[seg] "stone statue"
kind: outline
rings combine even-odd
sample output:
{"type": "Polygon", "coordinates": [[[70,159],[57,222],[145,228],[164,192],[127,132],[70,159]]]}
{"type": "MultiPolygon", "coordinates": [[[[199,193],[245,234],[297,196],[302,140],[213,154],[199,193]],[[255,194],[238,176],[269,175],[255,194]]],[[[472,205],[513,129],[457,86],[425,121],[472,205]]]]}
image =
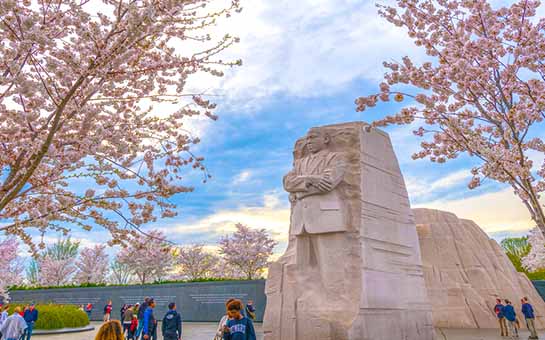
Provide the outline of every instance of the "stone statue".
{"type": "Polygon", "coordinates": [[[356,122],[312,128],[305,137],[295,143],[293,168],[284,178],[284,188],[289,194],[291,205],[290,236],[287,251],[278,261],[270,265],[266,288],[267,304],[264,322],[265,340],[380,340],[385,339],[432,340],[434,336],[430,305],[426,294],[416,230],[405,186],[388,135],[378,130],[368,131],[367,124],[356,122]]]}

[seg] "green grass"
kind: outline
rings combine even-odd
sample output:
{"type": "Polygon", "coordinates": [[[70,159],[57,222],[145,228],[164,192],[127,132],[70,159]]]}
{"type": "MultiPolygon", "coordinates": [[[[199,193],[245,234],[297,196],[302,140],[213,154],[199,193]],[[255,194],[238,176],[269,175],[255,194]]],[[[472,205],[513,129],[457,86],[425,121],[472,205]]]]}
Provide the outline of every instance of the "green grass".
{"type": "MultiPolygon", "coordinates": [[[[72,305],[42,304],[37,304],[36,308],[38,311],[38,319],[34,327],[35,329],[48,330],[67,328],[77,328],[89,325],[89,320],[87,314],[76,306],[72,305]]],[[[10,304],[9,314],[12,314],[16,306],[24,307],[24,304],[10,304]]]]}

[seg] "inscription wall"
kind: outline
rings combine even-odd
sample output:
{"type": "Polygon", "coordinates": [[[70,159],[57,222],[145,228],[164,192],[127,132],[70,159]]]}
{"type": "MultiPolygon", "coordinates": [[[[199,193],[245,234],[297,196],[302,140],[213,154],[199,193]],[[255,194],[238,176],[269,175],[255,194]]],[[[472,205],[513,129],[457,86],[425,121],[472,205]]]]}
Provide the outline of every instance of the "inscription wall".
{"type": "Polygon", "coordinates": [[[57,303],[62,304],[85,305],[92,302],[94,308],[91,316],[91,320],[102,320],[103,308],[110,298],[113,304],[112,319],[120,319],[120,310],[123,304],[129,304],[142,303],[145,297],[154,297],[156,304],[155,312],[157,319],[161,318],[168,309],[168,305],[171,301],[176,303],[184,321],[207,322],[217,322],[225,312],[225,301],[230,298],[242,299],[245,303],[251,298],[257,310],[257,321],[261,322],[266,303],[266,298],[264,292],[265,280],[244,281],[204,282],[134,286],[117,286],[82,288],[67,288],[40,290],[30,290],[10,291],[11,302],[57,303]]]}

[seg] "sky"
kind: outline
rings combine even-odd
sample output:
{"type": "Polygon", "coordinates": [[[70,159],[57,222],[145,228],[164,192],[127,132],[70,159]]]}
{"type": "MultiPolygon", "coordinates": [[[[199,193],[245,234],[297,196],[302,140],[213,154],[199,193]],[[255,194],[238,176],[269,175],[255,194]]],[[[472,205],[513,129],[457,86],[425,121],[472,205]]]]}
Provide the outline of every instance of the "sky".
{"type": "MultiPolygon", "coordinates": [[[[233,231],[235,223],[240,222],[254,228],[266,228],[279,243],[276,252],[281,253],[285,249],[289,224],[288,198],[282,187],[282,177],[291,168],[293,144],[311,127],[350,121],[372,121],[400,109],[400,104],[380,104],[372,110],[361,113],[355,111],[354,98],[376,92],[384,72],[383,61],[399,60],[406,55],[418,62],[426,59],[423,51],[413,45],[402,29],[394,27],[378,16],[374,1],[338,0],[246,0],[243,11],[226,22],[227,31],[239,37],[242,41],[229,51],[226,57],[243,59],[243,66],[227,70],[225,77],[219,80],[201,79],[193,86],[204,86],[218,104],[219,121],[199,119],[188,121],[188,128],[203,141],[194,151],[205,158],[205,165],[213,178],[205,184],[201,183],[199,173],[188,173],[186,184],[195,185],[195,192],[176,196],[172,201],[178,205],[178,216],[145,227],[162,229],[171,241],[182,245],[196,243],[214,245],[222,235],[233,231]]],[[[384,129],[390,134],[406,183],[412,206],[434,208],[456,213],[460,217],[474,220],[493,238],[524,235],[532,226],[528,213],[509,188],[494,182],[485,182],[477,190],[468,190],[467,185],[475,160],[465,156],[445,164],[437,164],[424,160],[413,161],[410,155],[419,149],[420,140],[411,133],[415,126],[395,126],[384,129]]],[[[74,232],[72,237],[81,239],[83,247],[106,241],[108,236],[101,229],[90,233],[74,232]]],[[[57,236],[49,234],[48,238],[51,242],[57,236]]]]}

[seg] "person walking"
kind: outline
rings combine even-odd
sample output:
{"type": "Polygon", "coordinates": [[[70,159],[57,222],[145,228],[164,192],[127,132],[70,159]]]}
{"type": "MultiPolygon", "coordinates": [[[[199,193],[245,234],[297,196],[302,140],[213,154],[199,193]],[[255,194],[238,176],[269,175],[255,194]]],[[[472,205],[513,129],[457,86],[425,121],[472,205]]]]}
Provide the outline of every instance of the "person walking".
{"type": "Polygon", "coordinates": [[[103,321],[106,322],[110,321],[111,317],[112,308],[112,302],[110,299],[107,304],[104,307],[104,312],[103,321]]]}
{"type": "Polygon", "coordinates": [[[242,315],[243,306],[241,300],[235,300],[231,301],[227,307],[227,311],[230,319],[227,322],[223,330],[223,340],[256,340],[256,336],[254,327],[252,321],[248,318],[242,315]]]}
{"type": "Polygon", "coordinates": [[[93,308],[93,307],[92,303],[88,303],[85,308],[85,311],[87,314],[89,321],[91,320],[91,316],[93,308]]]}
{"type": "Polygon", "coordinates": [[[524,297],[521,299],[522,307],[521,311],[523,315],[524,315],[527,327],[530,332],[530,336],[529,339],[539,339],[535,327],[535,317],[533,307],[529,302],[527,297],[524,297]]]}
{"type": "Polygon", "coordinates": [[[120,319],[119,319],[122,323],[124,319],[124,314],[128,307],[128,305],[127,304],[123,304],[123,305],[120,310],[120,319]]]}
{"type": "MultiPolygon", "coordinates": [[[[2,307],[0,307],[0,329],[1,327],[8,317],[8,312],[9,306],[7,305],[2,305],[2,307]]],[[[0,331],[0,339],[2,339],[2,334],[0,331]]]]}
{"type": "Polygon", "coordinates": [[[136,340],[136,339],[135,335],[138,327],[138,319],[136,314],[133,314],[133,317],[129,328],[128,339],[129,340],[136,340]]]}
{"type": "Polygon", "coordinates": [[[153,298],[149,298],[148,305],[144,313],[144,317],[143,324],[144,322],[142,333],[142,339],[147,340],[151,339],[156,340],[157,334],[156,336],[156,331],[157,321],[155,318],[154,313],[155,303],[153,298]]]}
{"type": "Polygon", "coordinates": [[[508,329],[511,334],[512,339],[513,338],[518,337],[518,330],[516,326],[516,313],[514,308],[512,305],[510,300],[506,299],[505,304],[502,311],[504,316],[507,321],[508,329]]]}
{"type": "Polygon", "coordinates": [[[496,304],[494,308],[494,311],[496,315],[499,322],[500,328],[501,336],[508,336],[508,332],[507,327],[506,320],[504,316],[503,311],[504,306],[501,302],[501,299],[496,299],[496,304]]]}
{"type": "Polygon", "coordinates": [[[164,340],[182,340],[182,319],[180,314],[176,310],[176,304],[173,302],[168,305],[169,311],[165,315],[163,319],[162,326],[162,332],[164,340]]]}
{"type": "Polygon", "coordinates": [[[27,327],[27,323],[23,317],[20,314],[22,310],[18,305],[15,309],[13,314],[6,319],[0,328],[0,333],[2,333],[2,340],[19,340],[23,336],[24,332],[27,327]]]}
{"type": "Polygon", "coordinates": [[[138,327],[135,335],[137,339],[140,338],[141,333],[142,333],[144,322],[143,323],[145,310],[147,309],[149,300],[150,299],[149,297],[145,297],[144,301],[139,307],[137,316],[138,318],[138,327]]]}
{"type": "Polygon", "coordinates": [[[35,322],[38,320],[38,311],[35,307],[35,303],[33,303],[29,305],[28,309],[25,310],[24,315],[24,319],[27,323],[27,327],[25,331],[25,334],[22,340],[30,340],[31,338],[35,322]]]}
{"type": "Polygon", "coordinates": [[[123,326],[123,330],[124,336],[126,332],[128,337],[128,335],[130,326],[132,322],[134,313],[133,312],[133,307],[129,305],[123,314],[123,320],[122,318],[123,326]]]}
{"type": "Polygon", "coordinates": [[[98,332],[95,337],[95,340],[124,340],[121,324],[118,320],[112,320],[110,321],[106,321],[100,328],[98,332]]]}

